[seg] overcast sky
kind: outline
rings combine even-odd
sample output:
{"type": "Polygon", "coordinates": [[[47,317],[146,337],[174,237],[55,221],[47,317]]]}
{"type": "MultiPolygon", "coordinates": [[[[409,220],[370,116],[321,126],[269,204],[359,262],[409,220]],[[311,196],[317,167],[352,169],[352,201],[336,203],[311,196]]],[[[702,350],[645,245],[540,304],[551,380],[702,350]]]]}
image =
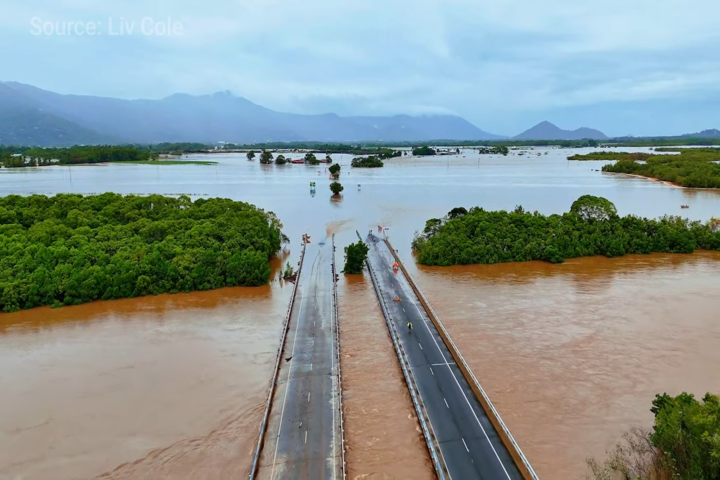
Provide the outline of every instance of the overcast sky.
{"type": "Polygon", "coordinates": [[[300,113],[377,114],[451,113],[460,115],[491,133],[514,135],[540,121],[549,120],[564,128],[595,127],[610,135],[678,134],[720,127],[720,0],[465,0],[114,0],[1,0],[0,11],[0,80],[14,80],[58,92],[132,98],[161,98],[177,92],[204,94],[225,90],[275,110],[300,113]],[[175,32],[166,32],[168,19],[175,32]],[[93,24],[97,34],[88,35],[93,24]]]}

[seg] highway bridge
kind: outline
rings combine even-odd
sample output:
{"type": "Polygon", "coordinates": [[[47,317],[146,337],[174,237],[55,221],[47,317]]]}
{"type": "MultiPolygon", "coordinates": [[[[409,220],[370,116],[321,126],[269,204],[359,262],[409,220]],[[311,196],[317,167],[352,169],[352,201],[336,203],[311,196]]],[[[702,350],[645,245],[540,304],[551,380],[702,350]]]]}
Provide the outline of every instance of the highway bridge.
{"type": "Polygon", "coordinates": [[[477,479],[490,480],[538,480],[537,476],[532,469],[437,317],[411,278],[388,242],[370,233],[366,239],[369,248],[368,266],[415,407],[438,478],[461,480],[477,479]],[[399,268],[397,272],[393,272],[393,266],[397,261],[399,268]],[[407,327],[408,321],[413,324],[412,331],[407,327]]]}
{"type": "Polygon", "coordinates": [[[304,238],[299,270],[283,332],[283,339],[280,346],[250,478],[277,480],[284,479],[331,480],[344,479],[345,471],[338,337],[334,240],[328,239],[306,244],[304,238]]]}

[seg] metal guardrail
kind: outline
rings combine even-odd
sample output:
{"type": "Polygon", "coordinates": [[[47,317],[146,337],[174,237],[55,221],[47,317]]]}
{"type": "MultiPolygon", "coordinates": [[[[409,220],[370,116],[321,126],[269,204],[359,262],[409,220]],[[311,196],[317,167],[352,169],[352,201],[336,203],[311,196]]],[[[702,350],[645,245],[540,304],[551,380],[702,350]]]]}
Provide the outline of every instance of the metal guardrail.
{"type": "Polygon", "coordinates": [[[297,287],[299,283],[306,247],[306,245],[303,241],[303,247],[301,253],[296,279],[294,283],[290,302],[284,323],[280,346],[279,346],[273,375],[271,380],[270,389],[266,403],[262,422],[261,422],[258,440],[249,477],[250,480],[256,479],[259,459],[262,448],[267,427],[267,423],[277,382],[281,358],[286,341],[289,323],[296,296],[297,287]]]}
{"type": "Polygon", "coordinates": [[[432,308],[422,292],[417,286],[387,238],[383,239],[388,248],[406,277],[411,287],[420,300],[428,315],[443,339],[463,374],[473,390],[481,394],[479,399],[496,430],[499,426],[500,437],[515,462],[520,461],[519,469],[524,478],[530,480],[540,480],[526,458],[484,390],[466,362],[462,355],[437,315],[432,308]]]}
{"type": "MultiPolygon", "coordinates": [[[[447,470],[441,456],[435,447],[434,440],[435,436],[429,421],[426,417],[425,407],[420,400],[415,381],[409,368],[405,353],[398,340],[396,331],[383,297],[376,275],[369,261],[368,260],[367,264],[376,293],[387,324],[390,335],[409,391],[411,395],[412,402],[421,425],[422,432],[426,441],[427,447],[432,459],[436,474],[439,480],[445,480],[447,470]]],[[[362,241],[362,238],[356,229],[357,237],[362,241]]]]}
{"type": "Polygon", "coordinates": [[[335,233],[332,236],[332,246],[333,250],[332,255],[333,294],[334,314],[334,318],[336,338],[336,346],[337,372],[338,386],[339,408],[341,443],[342,467],[342,474],[343,480],[347,479],[347,470],[345,454],[344,429],[344,420],[342,398],[342,383],[341,372],[340,349],[339,320],[338,300],[337,289],[337,276],[335,260],[335,242],[334,244],[335,233]]]}

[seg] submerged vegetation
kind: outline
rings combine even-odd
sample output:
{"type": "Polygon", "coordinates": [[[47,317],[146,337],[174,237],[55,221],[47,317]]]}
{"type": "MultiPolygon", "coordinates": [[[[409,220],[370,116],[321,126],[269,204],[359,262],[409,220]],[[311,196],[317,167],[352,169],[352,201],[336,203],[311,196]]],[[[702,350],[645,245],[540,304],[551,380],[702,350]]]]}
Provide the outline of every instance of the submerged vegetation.
{"type": "Polygon", "coordinates": [[[657,152],[676,152],[677,154],[663,154],[612,152],[604,151],[568,157],[569,160],[619,160],[615,163],[603,166],[602,170],[606,172],[633,174],[677,184],[684,187],[699,188],[720,188],[720,154],[720,149],[714,148],[691,148],[687,149],[671,148],[657,148],[657,152]]]}
{"type": "Polygon", "coordinates": [[[436,150],[428,146],[424,146],[420,147],[413,147],[412,152],[413,156],[433,156],[437,154],[436,150]]]}
{"type": "Polygon", "coordinates": [[[412,247],[416,252],[419,263],[426,265],[485,264],[539,260],[558,263],[570,258],[599,255],[614,257],[630,254],[646,254],[655,252],[690,253],[697,249],[720,250],[720,231],[713,232],[712,224],[668,216],[656,220],[632,216],[618,217],[614,204],[603,198],[586,195],[576,200],[568,213],[548,216],[527,212],[521,206],[512,211],[488,211],[475,206],[465,213],[463,208],[454,209],[445,218],[428,220],[423,231],[416,234],[412,247]]]}
{"type": "Polygon", "coordinates": [[[109,162],[138,162],[157,161],[159,157],[158,153],[127,146],[78,146],[67,148],[30,148],[14,156],[9,152],[0,153],[0,159],[6,168],[13,168],[33,166],[44,166],[54,164],[68,165],[75,164],[87,164],[109,162]]]}
{"type": "Polygon", "coordinates": [[[256,286],[266,284],[270,277],[269,258],[275,254],[286,239],[281,232],[282,226],[273,213],[263,211],[250,204],[220,198],[191,200],[186,196],[175,198],[154,195],[143,197],[107,193],[96,196],[68,194],[47,197],[42,195],[24,196],[13,195],[0,198],[0,309],[7,312],[45,305],[73,305],[100,299],[117,299],[153,294],[206,290],[229,286],[256,286]]]}
{"type": "Polygon", "coordinates": [[[720,480],[720,397],[708,393],[700,402],[691,394],[683,393],[675,397],[664,394],[655,396],[651,410],[655,417],[653,430],[632,429],[614,449],[608,453],[608,457],[602,464],[594,459],[588,459],[591,480],[613,480],[615,472],[620,472],[621,478],[629,480],[641,479],[668,480],[672,479],[689,480],[720,480]]]}
{"type": "Polygon", "coordinates": [[[358,274],[362,273],[363,268],[367,259],[367,255],[369,250],[368,246],[360,240],[356,244],[351,244],[344,249],[346,257],[343,272],[349,274],[358,274]]]}
{"type": "Polygon", "coordinates": [[[371,156],[367,157],[357,157],[352,160],[351,166],[355,168],[375,168],[384,167],[384,164],[381,159],[376,156],[371,156]]]}

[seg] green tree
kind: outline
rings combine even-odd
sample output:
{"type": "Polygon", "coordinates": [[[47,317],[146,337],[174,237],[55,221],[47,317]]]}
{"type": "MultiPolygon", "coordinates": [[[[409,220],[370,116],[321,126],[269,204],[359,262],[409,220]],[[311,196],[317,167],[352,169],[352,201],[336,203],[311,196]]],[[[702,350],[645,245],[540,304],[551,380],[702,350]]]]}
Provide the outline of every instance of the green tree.
{"type": "Polygon", "coordinates": [[[369,248],[362,241],[358,241],[357,243],[351,244],[344,249],[346,258],[345,259],[345,264],[343,272],[349,274],[361,274],[366,261],[369,248]]]}
{"type": "Polygon", "coordinates": [[[344,187],[338,182],[333,182],[329,185],[331,192],[332,190],[333,195],[339,195],[344,189],[344,187]]]}
{"type": "Polygon", "coordinates": [[[275,158],[275,164],[279,165],[283,165],[287,163],[287,160],[285,156],[281,154],[275,158]]]}
{"type": "Polygon", "coordinates": [[[335,163],[329,167],[329,171],[333,177],[333,179],[337,180],[338,179],[340,175],[341,167],[339,164],[335,163]]]}
{"type": "Polygon", "coordinates": [[[318,165],[321,163],[320,162],[313,153],[306,153],[304,157],[305,162],[311,165],[318,165]]]}
{"type": "Polygon", "coordinates": [[[259,160],[261,164],[271,164],[273,161],[273,155],[270,151],[264,150],[263,150],[260,156],[259,160]]]}
{"type": "Polygon", "coordinates": [[[246,155],[247,159],[250,161],[254,160],[254,159],[256,155],[254,151],[252,150],[250,150],[246,155]]]}
{"type": "Polygon", "coordinates": [[[332,163],[332,158],[330,154],[328,153],[327,152],[325,159],[325,163],[330,164],[332,163]]]}
{"type": "Polygon", "coordinates": [[[570,211],[577,214],[584,220],[607,220],[617,215],[617,210],[613,203],[602,197],[597,197],[590,195],[583,195],[576,200],[572,205],[570,211]]]}
{"type": "Polygon", "coordinates": [[[720,400],[717,395],[706,394],[700,403],[691,394],[683,393],[675,397],[665,394],[656,396],[651,410],[655,417],[654,430],[650,437],[655,447],[664,452],[677,474],[684,480],[720,480],[720,400]]]}
{"type": "Polygon", "coordinates": [[[432,156],[437,154],[437,152],[433,149],[428,146],[424,146],[420,147],[414,147],[412,150],[412,154],[415,156],[432,156]]]}

